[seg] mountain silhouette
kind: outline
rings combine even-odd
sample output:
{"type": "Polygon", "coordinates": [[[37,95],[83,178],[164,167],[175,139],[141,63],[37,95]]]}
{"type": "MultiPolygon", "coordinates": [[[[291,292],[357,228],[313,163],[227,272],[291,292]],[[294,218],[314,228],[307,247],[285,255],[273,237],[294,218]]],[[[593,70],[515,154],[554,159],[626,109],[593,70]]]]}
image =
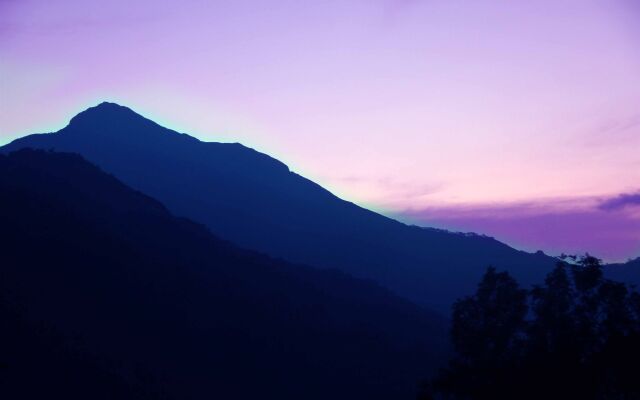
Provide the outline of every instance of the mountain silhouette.
{"type": "MultiPolygon", "coordinates": [[[[437,313],[429,312],[368,281],[355,279],[341,272],[291,264],[236,247],[213,236],[205,226],[172,215],[161,203],[128,187],[75,154],[26,149],[0,156],[0,242],[2,246],[0,281],[0,398],[130,399],[237,399],[260,398],[287,399],[414,399],[417,382],[441,363],[447,351],[446,322],[437,313]]],[[[254,163],[273,163],[263,156],[252,155],[254,163]]],[[[177,136],[177,141],[194,139],[177,136]]]]}
{"type": "Polygon", "coordinates": [[[636,258],[623,263],[609,264],[604,270],[606,276],[610,279],[623,282],[634,285],[640,288],[640,258],[636,258]]]}
{"type": "Polygon", "coordinates": [[[556,261],[550,257],[516,250],[492,238],[406,225],[338,198],[315,183],[291,171],[282,162],[239,144],[204,142],[162,127],[127,108],[113,103],[102,103],[75,116],[66,127],[56,133],[30,135],[3,146],[4,153],[26,147],[78,153],[128,185],[159,200],[175,214],[204,224],[221,237],[239,245],[293,262],[338,269],[358,277],[375,280],[396,293],[420,304],[436,308],[447,314],[454,300],[473,291],[487,265],[507,270],[524,285],[540,282],[556,261]]]}

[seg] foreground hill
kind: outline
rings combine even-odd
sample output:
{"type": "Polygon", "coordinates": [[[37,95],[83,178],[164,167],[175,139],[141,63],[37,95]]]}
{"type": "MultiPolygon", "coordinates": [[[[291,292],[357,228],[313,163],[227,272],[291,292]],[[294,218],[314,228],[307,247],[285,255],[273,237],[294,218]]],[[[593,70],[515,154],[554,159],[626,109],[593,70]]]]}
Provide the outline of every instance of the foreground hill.
{"type": "Polygon", "coordinates": [[[318,185],[292,172],[281,162],[238,144],[208,143],[164,128],[124,107],[110,103],[102,103],[75,116],[68,126],[56,133],[26,136],[4,147],[4,152],[26,147],[76,152],[130,186],[159,200],[174,213],[205,224],[218,235],[237,244],[295,262],[339,269],[359,277],[373,279],[401,295],[419,303],[435,307],[447,314],[454,299],[472,292],[487,266],[492,265],[507,270],[525,285],[539,282],[555,263],[550,257],[518,251],[491,238],[475,235],[465,235],[406,225],[339,199],[318,185]]]}
{"type": "Polygon", "coordinates": [[[26,150],[0,157],[0,327],[0,398],[110,399],[114,398],[223,399],[271,398],[276,399],[414,399],[416,382],[441,362],[446,349],[446,321],[369,282],[357,280],[337,271],[322,271],[277,260],[237,248],[211,235],[203,226],[172,216],[160,203],[128,187],[76,155],[26,150]]]}

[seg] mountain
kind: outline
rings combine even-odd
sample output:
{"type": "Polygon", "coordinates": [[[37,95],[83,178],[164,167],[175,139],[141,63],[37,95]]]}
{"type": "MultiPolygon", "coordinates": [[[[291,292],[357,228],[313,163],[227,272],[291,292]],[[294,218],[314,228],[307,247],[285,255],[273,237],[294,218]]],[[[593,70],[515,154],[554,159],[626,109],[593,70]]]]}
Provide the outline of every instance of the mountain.
{"type": "Polygon", "coordinates": [[[213,236],[204,226],[174,216],[157,201],[130,188],[77,155],[33,150],[24,150],[0,156],[0,237],[1,249],[0,280],[0,398],[128,399],[246,399],[250,398],[287,399],[414,399],[417,382],[441,363],[447,353],[446,322],[435,313],[427,311],[370,282],[353,278],[341,272],[291,264],[239,248],[213,236]]]}
{"type": "Polygon", "coordinates": [[[607,265],[604,271],[607,278],[617,281],[619,281],[634,285],[640,289],[640,258],[636,258],[628,261],[625,263],[611,264],[607,265]]]}
{"type": "Polygon", "coordinates": [[[78,153],[128,185],[159,200],[175,214],[205,224],[218,235],[243,247],[253,249],[294,262],[341,270],[358,277],[374,280],[412,301],[438,309],[447,314],[455,298],[471,293],[488,265],[507,270],[520,282],[527,284],[540,282],[556,260],[541,254],[532,254],[516,250],[489,237],[451,233],[446,231],[406,225],[338,198],[318,185],[290,171],[286,165],[268,156],[238,144],[207,143],[162,127],[127,108],[111,103],[102,103],[75,116],[66,127],[56,133],[29,135],[7,145],[1,150],[5,152],[27,147],[78,153]]]}

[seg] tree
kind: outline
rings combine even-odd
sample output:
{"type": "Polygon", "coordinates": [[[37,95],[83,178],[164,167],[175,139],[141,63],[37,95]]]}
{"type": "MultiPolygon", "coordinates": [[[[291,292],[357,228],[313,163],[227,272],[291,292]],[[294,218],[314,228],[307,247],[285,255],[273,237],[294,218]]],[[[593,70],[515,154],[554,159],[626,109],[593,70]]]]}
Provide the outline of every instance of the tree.
{"type": "Polygon", "coordinates": [[[523,331],[524,318],[527,312],[526,291],[519,288],[518,283],[505,272],[496,272],[495,268],[491,267],[487,271],[479,285],[476,294],[456,302],[453,307],[452,329],[451,334],[456,351],[468,362],[481,363],[500,361],[507,362],[518,349],[523,331]]]}
{"type": "MultiPolygon", "coordinates": [[[[493,268],[489,268],[484,275],[475,295],[467,297],[456,302],[453,307],[451,335],[454,347],[458,355],[450,367],[435,384],[435,389],[456,394],[463,397],[483,398],[496,386],[495,377],[507,373],[517,360],[521,348],[526,325],[524,319],[527,312],[527,292],[519,287],[516,281],[505,272],[498,272],[493,268]]],[[[511,391],[508,387],[504,389],[507,393],[511,391]]]]}
{"type": "Polygon", "coordinates": [[[456,354],[449,364],[427,388],[422,398],[436,398],[440,395],[448,399],[563,399],[574,398],[600,400],[621,399],[640,399],[640,381],[635,377],[636,363],[640,358],[640,295],[634,288],[603,278],[601,261],[588,255],[584,257],[570,257],[571,262],[561,262],[547,275],[544,284],[534,287],[529,291],[519,288],[518,283],[505,272],[497,272],[493,267],[487,270],[475,294],[457,301],[453,307],[451,337],[456,354]]]}
{"type": "Polygon", "coordinates": [[[530,293],[532,307],[534,318],[530,325],[529,333],[532,350],[539,354],[547,354],[559,351],[566,351],[567,347],[573,347],[577,326],[573,316],[576,307],[575,300],[575,293],[565,263],[558,263],[554,270],[549,273],[545,280],[545,286],[535,286],[530,293]]]}

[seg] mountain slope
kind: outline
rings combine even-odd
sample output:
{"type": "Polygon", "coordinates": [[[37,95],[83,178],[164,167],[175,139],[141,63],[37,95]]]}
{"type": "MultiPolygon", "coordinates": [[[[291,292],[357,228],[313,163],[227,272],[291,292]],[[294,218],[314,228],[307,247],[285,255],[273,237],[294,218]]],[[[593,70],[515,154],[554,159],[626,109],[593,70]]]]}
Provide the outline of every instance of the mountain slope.
{"type": "Polygon", "coordinates": [[[245,398],[310,399],[413,399],[417,381],[441,362],[447,347],[445,320],[369,282],[357,280],[336,271],[322,271],[299,265],[292,265],[237,248],[212,236],[203,226],[172,216],[159,202],[129,188],[76,155],[26,150],[0,157],[0,239],[2,247],[0,270],[0,398],[149,398],[178,399],[245,398]]]}
{"type": "Polygon", "coordinates": [[[472,291],[488,265],[508,270],[521,282],[526,284],[540,281],[555,260],[545,256],[517,251],[491,238],[458,234],[406,225],[341,200],[314,183],[292,172],[281,162],[238,144],[208,143],[164,128],[124,107],[110,103],[103,103],[76,115],[68,126],[56,133],[26,136],[4,147],[3,152],[26,147],[76,152],[133,187],[161,201],[174,213],[205,224],[218,235],[244,247],[254,249],[295,262],[340,269],[356,276],[375,280],[399,294],[419,303],[435,307],[448,314],[450,306],[455,299],[472,291]]]}

